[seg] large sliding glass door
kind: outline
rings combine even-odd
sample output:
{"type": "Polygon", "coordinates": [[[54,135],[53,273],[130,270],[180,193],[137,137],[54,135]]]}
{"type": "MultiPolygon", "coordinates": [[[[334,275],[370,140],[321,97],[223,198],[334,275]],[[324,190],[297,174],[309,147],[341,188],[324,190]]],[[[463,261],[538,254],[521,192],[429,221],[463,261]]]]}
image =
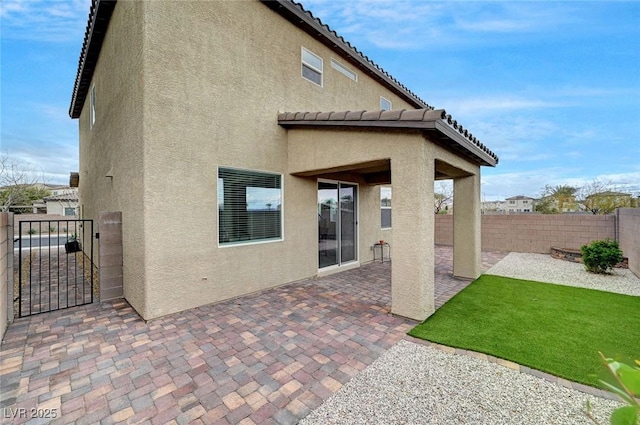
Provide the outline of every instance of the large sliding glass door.
{"type": "Polygon", "coordinates": [[[319,268],[335,266],[350,262],[357,261],[357,185],[338,182],[318,181],[318,236],[319,268]]]}

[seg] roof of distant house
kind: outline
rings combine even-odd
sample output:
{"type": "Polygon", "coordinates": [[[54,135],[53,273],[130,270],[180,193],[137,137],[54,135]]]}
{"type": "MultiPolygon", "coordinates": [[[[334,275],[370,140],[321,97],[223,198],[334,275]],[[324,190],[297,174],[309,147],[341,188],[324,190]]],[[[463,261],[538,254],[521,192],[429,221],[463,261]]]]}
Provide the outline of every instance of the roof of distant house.
{"type": "Polygon", "coordinates": [[[74,192],[64,193],[59,195],[51,196],[43,198],[44,202],[53,201],[78,201],[78,195],[76,191],[72,191],[74,192]]]}
{"type": "Polygon", "coordinates": [[[604,192],[595,193],[588,196],[587,197],[587,198],[594,197],[608,197],[612,196],[623,197],[628,197],[633,196],[629,193],[627,193],[612,191],[602,191],[604,192]]]}
{"type": "Polygon", "coordinates": [[[535,198],[530,197],[522,195],[517,195],[519,196],[509,197],[511,198],[506,198],[506,200],[535,200],[535,198]]]}

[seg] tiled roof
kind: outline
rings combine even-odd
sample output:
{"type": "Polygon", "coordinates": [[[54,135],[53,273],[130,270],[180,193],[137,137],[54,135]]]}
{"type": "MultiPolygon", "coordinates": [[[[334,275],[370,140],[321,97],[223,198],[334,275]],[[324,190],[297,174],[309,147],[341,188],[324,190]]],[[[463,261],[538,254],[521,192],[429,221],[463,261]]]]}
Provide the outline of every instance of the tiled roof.
{"type": "Polygon", "coordinates": [[[77,192],[73,191],[74,192],[59,194],[61,195],[49,196],[42,199],[45,201],[78,201],[78,196],[77,192]]]}
{"type": "Polygon", "coordinates": [[[79,61],[76,78],[73,90],[69,114],[71,118],[79,118],[83,106],[88,92],[91,81],[110,19],[117,0],[92,0],[84,39],[79,61]]]}
{"type": "Polygon", "coordinates": [[[511,197],[504,199],[507,200],[535,200],[535,198],[530,197],[522,195],[519,195],[511,197]]]}
{"type": "Polygon", "coordinates": [[[278,114],[278,121],[280,125],[287,128],[300,127],[331,127],[384,128],[424,130],[434,137],[429,138],[444,147],[462,154],[482,165],[495,166],[499,160],[498,156],[483,144],[466,129],[460,125],[444,110],[421,109],[411,110],[400,109],[402,110],[378,111],[366,111],[314,112],[287,112],[278,114]]]}

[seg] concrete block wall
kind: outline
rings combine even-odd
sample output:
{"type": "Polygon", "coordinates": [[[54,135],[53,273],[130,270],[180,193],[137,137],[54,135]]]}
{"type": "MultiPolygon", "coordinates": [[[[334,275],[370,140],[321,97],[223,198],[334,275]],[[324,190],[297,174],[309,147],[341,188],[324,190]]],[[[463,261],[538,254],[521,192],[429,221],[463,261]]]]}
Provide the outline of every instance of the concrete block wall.
{"type": "Polygon", "coordinates": [[[13,287],[13,225],[12,227],[13,214],[4,212],[0,214],[0,340],[3,338],[8,324],[13,320],[13,305],[12,301],[13,287]]]}
{"type": "MultiPolygon", "coordinates": [[[[578,249],[583,245],[598,239],[615,238],[616,217],[612,215],[575,215],[517,214],[508,215],[483,215],[481,219],[482,233],[482,249],[486,250],[543,253],[549,253],[552,247],[578,249]]],[[[453,217],[449,215],[436,215],[435,244],[453,245],[453,217]]]]}
{"type": "Polygon", "coordinates": [[[623,208],[616,211],[618,222],[618,235],[621,248],[625,257],[629,258],[629,268],[635,275],[640,277],[640,208],[623,208]]]}
{"type": "Polygon", "coordinates": [[[99,214],[98,225],[100,236],[98,240],[99,248],[99,271],[100,293],[100,301],[104,301],[123,297],[123,255],[122,232],[122,212],[102,212],[99,214]]]}

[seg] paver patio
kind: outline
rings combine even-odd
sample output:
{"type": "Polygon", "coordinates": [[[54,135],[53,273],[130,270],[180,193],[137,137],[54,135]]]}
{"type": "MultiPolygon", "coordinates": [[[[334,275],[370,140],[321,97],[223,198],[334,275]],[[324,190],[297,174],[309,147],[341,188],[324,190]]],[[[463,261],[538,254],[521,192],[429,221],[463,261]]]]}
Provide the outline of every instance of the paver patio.
{"type": "MultiPolygon", "coordinates": [[[[390,314],[390,263],[374,262],[353,270],[317,279],[311,279],[231,300],[144,322],[124,300],[94,304],[16,320],[8,329],[0,351],[1,406],[4,420],[9,416],[16,423],[74,423],[81,424],[142,423],[146,424],[295,423],[319,405],[405,335],[415,323],[390,314]],[[55,413],[56,419],[33,419],[31,409],[55,413]]],[[[470,282],[451,277],[451,247],[436,246],[436,306],[441,305],[470,282]]],[[[501,259],[507,254],[484,252],[483,270],[501,259]]]]}

